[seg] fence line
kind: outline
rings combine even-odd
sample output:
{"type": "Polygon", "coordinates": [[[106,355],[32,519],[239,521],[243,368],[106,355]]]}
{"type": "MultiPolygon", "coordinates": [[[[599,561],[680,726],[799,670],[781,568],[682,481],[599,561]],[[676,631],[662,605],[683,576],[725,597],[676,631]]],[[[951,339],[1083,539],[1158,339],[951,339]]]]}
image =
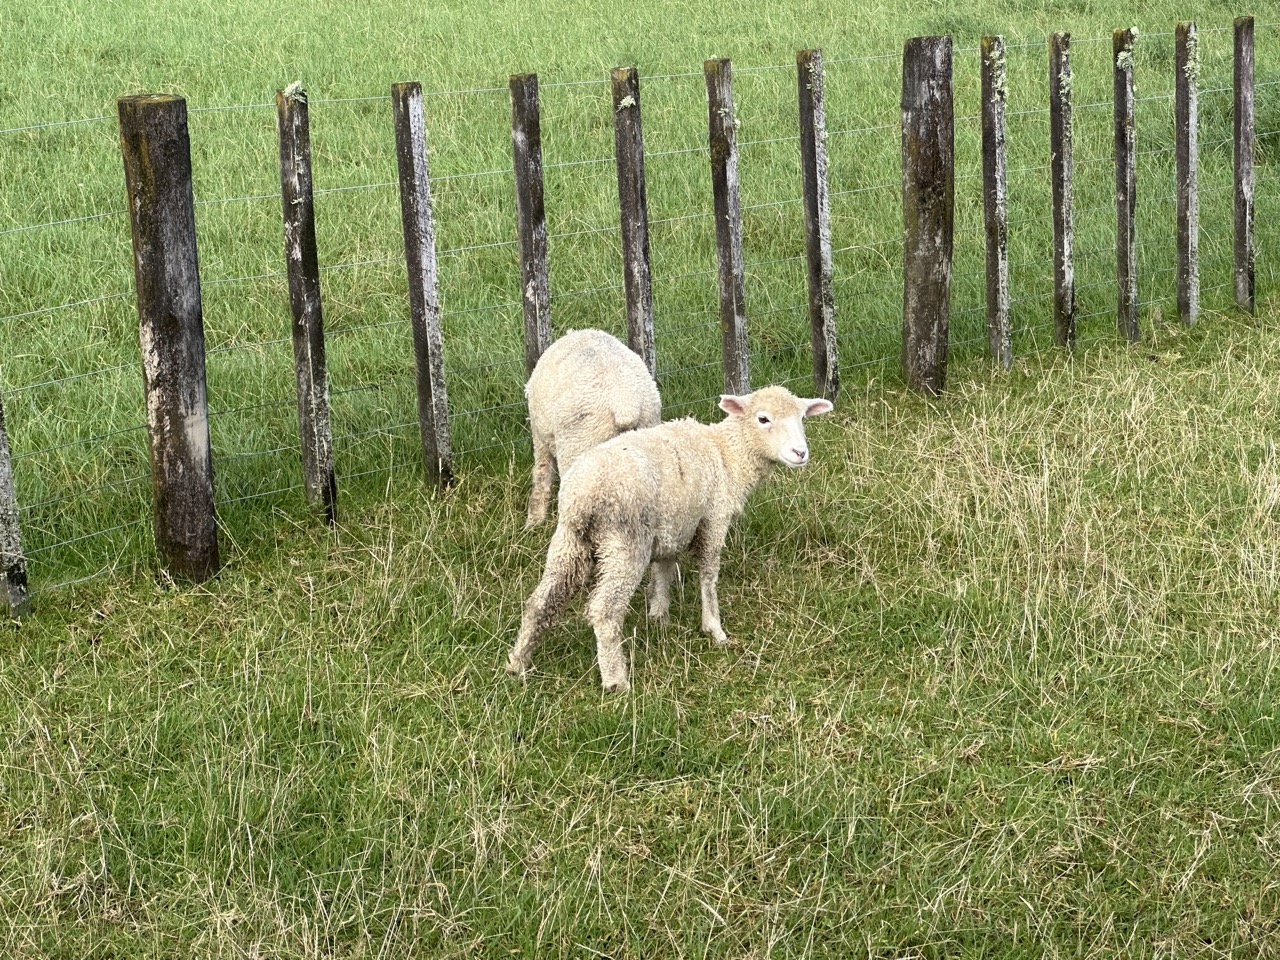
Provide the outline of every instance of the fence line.
{"type": "MultiPolygon", "coordinates": [[[[761,363],[781,382],[800,382],[809,374],[790,375],[797,365],[790,360],[775,362],[778,356],[801,358],[811,345],[804,339],[806,302],[795,302],[796,284],[787,282],[785,296],[767,283],[759,288],[768,292],[759,309],[746,312],[749,325],[768,318],[785,318],[785,323],[749,327],[747,335],[751,347],[744,354],[754,363],[761,363]]],[[[453,411],[453,420],[477,426],[491,418],[506,424],[523,413],[523,400],[519,398],[521,360],[513,358],[481,363],[452,358],[447,366],[451,376],[477,381],[469,387],[472,405],[453,411]]],[[[664,363],[657,374],[663,383],[693,383],[697,377],[722,363],[685,352],[679,341],[697,338],[706,346],[716,326],[710,304],[702,322],[669,322],[681,314],[659,298],[658,310],[659,352],[664,363]]],[[[893,249],[902,243],[900,236],[838,246],[831,253],[878,253],[880,262],[870,267],[844,258],[847,268],[831,278],[841,284],[843,302],[862,297],[881,297],[877,311],[891,313],[892,307],[882,301],[902,294],[903,282],[899,277],[868,285],[867,281],[885,265],[896,275],[899,269],[893,249]]],[[[95,432],[92,436],[18,452],[13,459],[27,464],[57,463],[57,456],[67,451],[104,444],[141,431],[145,425],[95,432]]],[[[402,392],[414,380],[404,377],[369,379],[370,373],[351,374],[358,381],[332,390],[331,397],[361,410],[358,398],[388,396],[402,392]]],[[[19,385],[6,392],[19,399],[47,389],[121,372],[137,365],[126,361],[19,385]]],[[[895,324],[882,322],[878,313],[875,321],[839,335],[835,341],[844,348],[885,341],[894,334],[895,324]]],[[[551,301],[568,309],[594,295],[623,291],[622,281],[607,284],[573,285],[552,291],[551,301]]],[[[126,211],[116,210],[0,229],[0,237],[32,233],[47,228],[84,224],[123,215],[126,211]]],[[[952,348],[981,345],[983,337],[973,335],[972,319],[981,315],[982,307],[963,303],[949,314],[961,326],[951,341],[952,348]]],[[[0,317],[0,321],[36,317],[133,296],[131,292],[105,295],[36,308],[0,317]]],[[[293,405],[292,399],[270,399],[210,410],[215,423],[229,417],[268,411],[281,411],[293,405]]],[[[356,443],[376,436],[398,436],[413,426],[414,420],[366,429],[335,431],[334,440],[340,444],[356,443]]],[[[231,494],[215,498],[220,507],[298,491],[301,483],[246,493],[242,480],[235,480],[231,494]]],[[[47,557],[53,549],[105,537],[141,524],[141,519],[48,544],[37,544],[29,555],[47,557]]],[[[290,341],[288,337],[247,341],[236,339],[207,349],[211,356],[281,347],[290,341]]],[[[256,451],[217,455],[219,462],[240,462],[275,457],[296,449],[296,442],[282,444],[273,432],[273,442],[256,451]]],[[[462,318],[514,309],[526,301],[519,299],[507,299],[441,312],[442,318],[462,318]]],[[[832,144],[859,136],[900,130],[901,124],[894,121],[828,131],[826,135],[832,144]]],[[[513,177],[511,167],[478,171],[462,171],[431,178],[433,184],[472,183],[481,178],[513,177]]],[[[398,263],[399,254],[348,260],[319,266],[325,273],[398,263]]],[[[470,458],[491,450],[517,450],[519,439],[486,444],[484,435],[471,436],[460,452],[470,458]]],[[[552,241],[600,235],[617,237],[617,223],[564,230],[546,235],[552,241]]],[[[541,165],[543,169],[577,169],[614,164],[615,157],[601,156],[578,159],[554,159],[541,165]]],[[[766,256],[740,262],[742,271],[750,272],[806,260],[804,254],[766,256]]],[[[405,325],[404,316],[346,326],[335,329],[339,337],[351,337],[379,329],[405,325]]],[[[68,493],[42,497],[20,507],[24,517],[32,517],[84,494],[68,493]]],[[[438,251],[451,256],[516,247],[514,238],[462,245],[438,251]]],[[[830,191],[833,197],[851,197],[901,189],[898,179],[830,191]]],[[[396,181],[342,184],[313,190],[319,196],[379,190],[395,185],[396,181]]],[[[208,279],[202,285],[211,287],[285,278],[284,270],[261,273],[208,279]]],[[[823,59],[826,65],[872,64],[902,61],[901,52],[862,57],[823,59]]],[[[277,194],[264,193],[194,201],[196,206],[226,205],[279,199],[277,194]]],[[[1142,282],[1167,275],[1176,269],[1149,262],[1164,246],[1143,250],[1142,282]]],[[[763,135],[755,139],[735,141],[739,148],[799,143],[799,135],[763,135]]],[[[706,144],[648,152],[644,158],[693,155],[707,157],[711,151],[706,144]]],[[[1,134],[94,123],[109,116],[0,129],[1,134]]],[[[541,90],[606,87],[608,79],[542,82],[541,90]]],[[[100,481],[89,493],[101,495],[139,483],[146,475],[100,481]]],[[[803,202],[800,196],[739,205],[740,211],[775,210],[803,202]]],[[[715,215],[709,210],[650,220],[649,226],[708,220],[715,215]]],[[[656,279],[667,283],[714,276],[716,268],[659,274],[656,279]]],[[[507,86],[450,91],[423,91],[428,98],[509,92],[507,86]]],[[[1176,195],[1145,189],[1139,196],[1138,212],[1173,199],[1176,195]]],[[[793,63],[736,68],[739,75],[770,74],[796,69],[793,63]]],[[[311,105],[386,102],[386,96],[311,99],[311,105]]],[[[1020,340],[1032,337],[1051,324],[1034,322],[1034,314],[1015,327],[1015,334],[1020,340]]],[[[846,358],[842,364],[848,371],[887,363],[895,358],[890,354],[870,359],[846,358]]],[[[1014,273],[1015,286],[1028,280],[1015,272],[1036,268],[1044,259],[1024,256],[1008,266],[1014,273]]],[[[1074,253],[1080,264],[1096,263],[1113,250],[1099,246],[1074,253]]],[[[234,104],[191,108],[191,113],[257,109],[271,104],[234,104]]],[[[1041,304],[1052,295],[1051,291],[1011,296],[1011,305],[1041,304]]],[[[1096,275],[1074,289],[1081,294],[1114,286],[1115,279],[1096,279],[1096,275]]],[[[703,71],[643,76],[644,82],[690,79],[706,75],[703,71]]],[[[389,464],[346,474],[339,463],[337,474],[345,480],[382,473],[394,468],[389,464]]],[[[1115,209],[1112,205],[1089,203],[1073,211],[1081,219],[1115,209]]],[[[1016,176],[1048,173],[1048,162],[1017,167],[1008,172],[1016,176]]],[[[1075,166],[1083,168],[1114,162],[1110,155],[1076,159],[1075,166]]],[[[1044,226],[1044,215],[1010,220],[1008,227],[1044,226]]],[[[1157,92],[1133,99],[1134,104],[1153,104],[1171,100],[1172,96],[1157,92]]],[[[1137,157],[1157,158],[1175,151],[1171,146],[1135,151],[1137,157]]],[[[982,270],[961,270],[950,277],[956,284],[982,277],[982,270]]],[[[1148,308],[1173,301],[1171,296],[1149,297],[1136,302],[1137,307],[1148,308]]],[[[1048,115],[1047,107],[1007,112],[1010,118],[1048,115]]],[[[761,229],[769,253],[779,254],[777,234],[761,229]]],[[[1007,44],[1006,51],[1044,49],[1047,42],[1007,44]]],[[[1218,185],[1200,188],[1201,197],[1220,196],[1233,188],[1218,185]]],[[[1095,111],[1113,105],[1111,100],[1077,104],[1080,111],[1095,111]]],[[[1232,86],[1204,86],[1198,93],[1205,96],[1232,92],[1232,86]]],[[[1233,142],[1230,137],[1201,141],[1201,152],[1233,142]]],[[[1079,322],[1110,315],[1111,310],[1093,310],[1075,317],[1079,322]]],[[[1145,61],[1140,64],[1140,82],[1146,84],[1156,71],[1145,61]]],[[[1231,261],[1228,256],[1205,260],[1201,266],[1216,268],[1231,261]]],[[[1101,43],[1110,37],[1073,39],[1073,45],[1101,43]]],[[[955,183],[973,183],[980,175],[958,173],[955,183]]],[[[1207,294],[1229,288],[1230,284],[1205,285],[1203,292],[1207,294]]],[[[496,262],[492,256],[474,259],[490,271],[496,262]]],[[[753,295],[760,274],[751,272],[747,292],[753,295]]],[[[700,230],[690,235],[705,249],[707,234],[700,230]]],[[[978,47],[955,47],[953,54],[976,54],[978,47]]],[[[1201,29],[1201,36],[1226,33],[1227,28],[1201,29]]],[[[1255,131],[1259,139],[1276,135],[1275,129],[1255,131]]],[[[841,326],[858,325],[857,318],[841,317],[841,326]]],[[[1144,33],[1138,42],[1173,33],[1144,33]]],[[[1014,208],[1026,208],[1015,193],[1010,199],[1014,208]]],[[[671,402],[686,405],[715,398],[690,401],[680,397],[671,402]]],[[[1271,87],[1280,81],[1263,79],[1256,86],[1271,87]]],[[[782,223],[782,218],[763,217],[763,224],[782,223]]],[[[796,249],[797,244],[787,240],[781,250],[796,249]]],[[[1045,149],[1037,137],[1033,145],[1038,152],[1045,149]]],[[[1146,122],[1144,112],[1137,115],[1140,127],[1146,122]]],[[[1080,339],[1082,343],[1097,339],[1101,334],[1080,339]]],[[[402,463],[411,462],[411,457],[396,455],[402,463]]],[[[1088,127],[1092,123],[1076,118],[1078,123],[1088,127]]],[[[785,271],[764,271],[781,277],[785,271]]],[[[1032,146],[1032,139],[1024,137],[1020,141],[1032,146]]],[[[966,286],[964,296],[969,297],[973,290],[966,286]]],[[[100,570],[117,569],[115,563],[100,570]]],[[[754,244],[749,233],[746,246],[754,244]]]]}

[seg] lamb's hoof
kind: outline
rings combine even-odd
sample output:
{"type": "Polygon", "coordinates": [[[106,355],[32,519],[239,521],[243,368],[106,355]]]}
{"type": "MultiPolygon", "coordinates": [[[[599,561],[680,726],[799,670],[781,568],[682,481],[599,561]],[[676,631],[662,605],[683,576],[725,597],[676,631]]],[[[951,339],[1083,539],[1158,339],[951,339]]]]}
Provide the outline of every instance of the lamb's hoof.
{"type": "Polygon", "coordinates": [[[713,631],[707,631],[713,642],[716,646],[723,647],[728,647],[732,645],[732,642],[722,629],[717,629],[713,631]]]}
{"type": "Polygon", "coordinates": [[[603,689],[605,693],[625,693],[632,689],[628,679],[624,678],[610,683],[603,683],[603,689]]]}
{"type": "Polygon", "coordinates": [[[666,626],[669,621],[669,608],[658,610],[651,608],[647,610],[647,619],[662,626],[666,626]]]}
{"type": "Polygon", "coordinates": [[[531,665],[514,660],[509,660],[504,669],[506,674],[513,677],[523,677],[531,670],[531,665]]]}
{"type": "Polygon", "coordinates": [[[530,516],[526,520],[523,529],[526,531],[533,529],[540,525],[546,516],[537,518],[530,516]]]}

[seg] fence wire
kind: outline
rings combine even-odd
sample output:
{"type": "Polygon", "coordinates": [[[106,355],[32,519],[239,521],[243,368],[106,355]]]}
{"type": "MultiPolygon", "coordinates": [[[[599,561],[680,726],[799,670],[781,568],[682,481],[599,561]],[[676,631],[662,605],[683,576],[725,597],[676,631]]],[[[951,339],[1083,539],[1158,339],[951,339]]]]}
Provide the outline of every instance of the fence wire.
{"type": "MultiPolygon", "coordinates": [[[[0,260],[32,282],[0,286],[0,364],[25,539],[37,590],[133,572],[151,563],[149,465],[125,212],[111,202],[120,185],[108,179],[79,206],[22,201],[23,180],[7,181],[14,221],[0,224],[0,260]]],[[[274,129],[255,114],[274,103],[192,106],[193,121],[218,124],[224,150],[246,160],[197,181],[211,431],[219,521],[234,537],[259,526],[263,511],[302,512],[288,296],[281,255],[274,129]]],[[[344,501],[393,473],[421,474],[413,361],[394,152],[388,148],[389,112],[364,109],[387,96],[312,97],[312,125],[332,138],[315,187],[335,451],[344,501]]],[[[427,91],[451,429],[459,469],[480,471],[527,461],[522,330],[506,86],[427,91]]],[[[841,370],[847,387],[891,373],[899,358],[902,321],[900,125],[896,101],[901,53],[825,58],[830,191],[841,370]]],[[[705,96],[698,71],[643,75],[658,377],[666,414],[711,417],[722,386],[714,215],[711,207],[705,96]]],[[[751,379],[813,389],[792,63],[735,67],[741,181],[751,379]]],[[[626,336],[609,83],[598,78],[541,83],[554,332],[592,325],[626,336]]],[[[1009,43],[1009,248],[1016,354],[1050,348],[1052,326],[1045,42],[1009,43]]],[[[1114,337],[1114,194],[1108,37],[1075,38],[1077,295],[1080,345],[1114,337]]],[[[1145,33],[1138,100],[1140,284],[1144,329],[1174,316],[1172,33],[1145,33]]],[[[981,356],[986,343],[976,47],[957,46],[955,63],[956,219],[950,350],[955,363],[981,356]]],[[[1231,303],[1230,28],[1200,29],[1202,299],[1215,310],[1231,303]]],[[[1276,115],[1259,96],[1257,202],[1259,234],[1275,221],[1280,141],[1276,115]]],[[[0,143],[14,151],[44,135],[96,137],[110,151],[115,117],[101,116],[0,128],[0,143]]],[[[1278,85],[1275,38],[1259,28],[1258,89],[1278,85]]],[[[1259,256],[1259,291],[1274,287],[1275,265],[1259,256]]]]}

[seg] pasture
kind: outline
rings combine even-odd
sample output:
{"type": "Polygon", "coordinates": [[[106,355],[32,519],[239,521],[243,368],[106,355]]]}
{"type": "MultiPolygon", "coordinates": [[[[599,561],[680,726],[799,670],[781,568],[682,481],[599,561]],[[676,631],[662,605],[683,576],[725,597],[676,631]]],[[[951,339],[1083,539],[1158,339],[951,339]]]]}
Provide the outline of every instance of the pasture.
{"type": "Polygon", "coordinates": [[[1280,953],[1280,722],[1276,717],[1280,560],[1275,224],[1280,30],[1258,13],[1258,312],[1236,312],[1230,289],[1230,17],[1248,11],[1204,3],[1144,5],[1138,59],[1142,343],[1125,345],[1115,336],[1109,34],[1136,16],[1126,5],[927,4],[860,8],[801,2],[730,11],[663,0],[637,8],[319,3],[302,9],[128,0],[6,10],[0,132],[0,368],[37,610],[0,640],[0,949],[13,957],[689,956],[693,957],[1274,956],[1280,953]],[[806,387],[808,359],[795,137],[795,49],[814,46],[826,54],[838,311],[845,384],[834,413],[809,425],[813,464],[759,489],[726,547],[719,591],[731,648],[715,648],[697,632],[697,590],[687,575],[665,630],[630,616],[633,692],[601,697],[590,632],[575,613],[545,642],[528,683],[500,675],[523,600],[539,575],[550,528],[521,533],[529,469],[512,224],[507,74],[536,69],[542,80],[554,326],[623,329],[607,69],[640,67],[649,165],[659,378],[668,416],[712,417],[719,375],[702,59],[732,57],[740,116],[753,380],[806,387]],[[129,238],[113,100],[147,90],[189,97],[224,572],[205,586],[176,588],[154,572],[129,238]],[[904,38],[929,32],[955,36],[957,118],[976,112],[978,37],[1004,33],[1010,53],[1010,206],[1017,361],[1006,375],[983,357],[981,245],[976,122],[957,123],[957,235],[949,391],[931,402],[902,389],[895,354],[901,319],[897,60],[904,38]],[[329,531],[301,503],[271,95],[297,78],[310,90],[340,492],[340,524],[329,531]],[[387,85],[410,78],[426,87],[442,276],[458,485],[439,497],[422,488],[387,85]],[[1044,34],[1074,33],[1076,115],[1081,345],[1071,357],[1050,346],[1044,34]],[[1200,22],[1203,317],[1190,331],[1172,320],[1171,31],[1176,18],[1200,22]]]}

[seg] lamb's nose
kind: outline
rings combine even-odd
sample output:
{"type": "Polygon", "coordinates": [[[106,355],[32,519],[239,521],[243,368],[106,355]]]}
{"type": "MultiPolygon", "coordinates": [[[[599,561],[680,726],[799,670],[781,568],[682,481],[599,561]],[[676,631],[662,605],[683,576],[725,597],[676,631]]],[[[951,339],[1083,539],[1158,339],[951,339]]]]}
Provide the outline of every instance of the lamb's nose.
{"type": "Polygon", "coordinates": [[[792,448],[792,452],[797,462],[804,463],[808,457],[808,453],[807,448],[794,447],[796,448],[792,448]]]}

